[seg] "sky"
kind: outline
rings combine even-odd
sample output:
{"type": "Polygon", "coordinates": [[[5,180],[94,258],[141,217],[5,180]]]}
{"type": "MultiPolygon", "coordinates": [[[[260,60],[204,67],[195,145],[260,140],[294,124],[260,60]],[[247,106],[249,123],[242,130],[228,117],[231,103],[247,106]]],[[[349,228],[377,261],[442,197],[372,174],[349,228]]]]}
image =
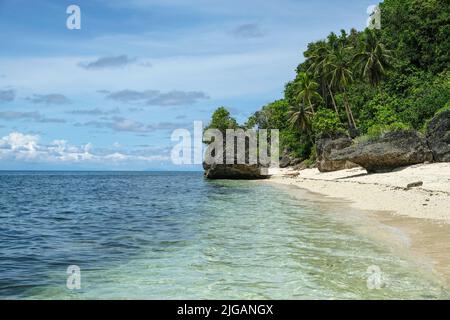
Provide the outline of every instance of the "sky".
{"type": "Polygon", "coordinates": [[[194,121],[202,121],[206,126],[213,111],[220,106],[226,106],[240,122],[269,102],[282,98],[284,85],[295,77],[295,68],[304,58],[302,53],[310,42],[323,39],[332,31],[356,29],[361,31],[366,27],[367,7],[377,3],[372,0],[245,0],[78,0],[0,0],[0,38],[2,42],[0,53],[0,170],[198,170],[202,166],[176,165],[171,162],[171,150],[179,141],[171,141],[171,133],[180,127],[193,132],[194,121]],[[70,15],[65,11],[70,4],[79,6],[81,13],[81,29],[68,29],[66,23],[70,15]]]}

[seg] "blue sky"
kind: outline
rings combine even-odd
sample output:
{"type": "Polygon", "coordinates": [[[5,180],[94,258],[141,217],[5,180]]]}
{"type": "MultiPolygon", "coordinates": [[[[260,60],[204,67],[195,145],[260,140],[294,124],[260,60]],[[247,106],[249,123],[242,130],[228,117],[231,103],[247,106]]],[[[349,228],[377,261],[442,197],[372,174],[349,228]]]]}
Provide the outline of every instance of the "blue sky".
{"type": "Polygon", "coordinates": [[[0,54],[0,170],[182,170],[191,168],[174,166],[170,160],[170,151],[176,143],[170,140],[171,132],[178,127],[192,130],[194,120],[207,122],[213,110],[222,105],[228,107],[240,122],[265,104],[282,97],[284,84],[294,77],[296,67],[303,59],[302,53],[309,42],[324,38],[332,31],[351,28],[364,29],[367,18],[366,7],[377,2],[370,0],[309,0],[270,0],[226,0],[133,0],[129,1],[101,0],[66,1],[62,0],[0,0],[0,36],[2,43],[0,54]],[[81,8],[81,30],[67,30],[66,25],[66,8],[73,3],[81,8]]]}

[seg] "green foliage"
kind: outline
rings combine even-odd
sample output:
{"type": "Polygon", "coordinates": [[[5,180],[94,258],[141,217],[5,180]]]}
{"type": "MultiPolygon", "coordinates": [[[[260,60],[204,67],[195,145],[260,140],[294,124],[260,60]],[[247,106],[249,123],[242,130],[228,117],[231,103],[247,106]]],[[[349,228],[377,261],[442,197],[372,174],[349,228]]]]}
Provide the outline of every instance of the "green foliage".
{"type": "MultiPolygon", "coordinates": [[[[433,117],[438,115],[443,112],[450,110],[450,100],[445,106],[441,108],[436,111],[433,117]]],[[[420,131],[423,133],[425,133],[427,130],[429,124],[432,119],[432,118],[431,118],[426,121],[425,122],[423,126],[420,131]]]]}
{"type": "Polygon", "coordinates": [[[404,61],[404,65],[413,66],[419,69],[428,70],[434,73],[439,73],[447,69],[450,63],[450,25],[450,6],[448,0],[384,0],[380,5],[382,17],[382,35],[387,47],[393,50],[395,55],[399,60],[404,61]]]}
{"type": "Polygon", "coordinates": [[[366,81],[373,86],[375,86],[379,84],[386,73],[392,59],[390,50],[387,50],[384,44],[380,41],[376,31],[368,29],[363,33],[362,50],[354,56],[353,60],[355,64],[355,67],[361,75],[362,79],[366,81]]]}
{"type": "Polygon", "coordinates": [[[210,124],[205,128],[205,130],[210,129],[217,129],[221,131],[221,132],[225,132],[227,128],[228,129],[235,129],[239,127],[237,121],[233,118],[230,116],[230,112],[224,107],[220,107],[214,111],[210,124]]]}
{"type": "MultiPolygon", "coordinates": [[[[382,19],[381,30],[366,30],[359,32],[353,29],[348,32],[341,30],[340,34],[330,33],[326,39],[310,43],[304,53],[305,59],[297,68],[296,78],[285,85],[284,99],[268,104],[248,118],[245,128],[279,129],[281,148],[286,149],[296,156],[308,159],[314,159],[313,137],[323,133],[339,132],[348,127],[349,133],[354,135],[359,132],[361,136],[354,140],[359,142],[378,137],[386,132],[409,129],[425,130],[426,125],[436,113],[450,108],[450,74],[448,68],[450,61],[450,8],[448,0],[385,0],[380,4],[382,19]]],[[[214,114],[210,126],[221,129],[237,127],[237,123],[224,108],[219,108],[214,114]]]]}
{"type": "Polygon", "coordinates": [[[435,116],[438,115],[443,112],[450,110],[450,100],[445,106],[441,108],[436,111],[435,116]]]}
{"type": "Polygon", "coordinates": [[[288,102],[284,100],[278,100],[265,106],[259,111],[250,116],[245,125],[245,127],[250,128],[256,127],[259,129],[274,129],[283,130],[288,128],[289,124],[288,122],[289,118],[288,116],[289,106],[288,102]]]}
{"type": "Polygon", "coordinates": [[[310,75],[306,72],[299,72],[296,80],[293,84],[296,94],[297,92],[296,104],[302,104],[308,107],[313,114],[315,112],[314,107],[314,103],[319,102],[323,100],[321,96],[317,91],[319,88],[319,84],[312,79],[310,75]]]}
{"type": "Polygon", "coordinates": [[[289,112],[289,121],[293,129],[297,129],[301,133],[310,138],[312,129],[311,126],[311,113],[307,109],[305,105],[301,103],[295,105],[290,107],[289,112]]]}
{"type": "Polygon", "coordinates": [[[422,127],[426,120],[432,117],[436,112],[450,101],[450,73],[447,72],[435,77],[431,75],[427,74],[420,78],[420,81],[407,90],[407,97],[399,101],[400,107],[398,108],[399,116],[404,122],[411,124],[413,128],[418,129],[422,127]]]}
{"type": "Polygon", "coordinates": [[[401,122],[394,122],[390,124],[386,124],[378,123],[369,128],[367,135],[370,139],[375,139],[389,132],[405,130],[411,129],[409,128],[411,127],[401,122]]]}
{"type": "Polygon", "coordinates": [[[258,111],[251,115],[245,125],[246,128],[269,129],[278,129],[280,132],[280,148],[283,150],[290,150],[293,156],[301,158],[307,158],[313,145],[306,136],[301,134],[297,128],[293,128],[290,123],[289,111],[290,109],[289,103],[285,100],[278,100],[268,104],[258,111]]]}
{"type": "Polygon", "coordinates": [[[337,114],[333,111],[329,109],[322,108],[317,111],[313,118],[312,123],[312,128],[314,133],[316,137],[323,134],[330,134],[340,132],[345,132],[342,124],[337,114]]]}
{"type": "Polygon", "coordinates": [[[313,146],[311,140],[300,134],[295,130],[284,130],[280,132],[280,142],[281,150],[286,150],[290,151],[291,155],[297,158],[301,158],[305,159],[309,157],[311,150],[313,146]]]}

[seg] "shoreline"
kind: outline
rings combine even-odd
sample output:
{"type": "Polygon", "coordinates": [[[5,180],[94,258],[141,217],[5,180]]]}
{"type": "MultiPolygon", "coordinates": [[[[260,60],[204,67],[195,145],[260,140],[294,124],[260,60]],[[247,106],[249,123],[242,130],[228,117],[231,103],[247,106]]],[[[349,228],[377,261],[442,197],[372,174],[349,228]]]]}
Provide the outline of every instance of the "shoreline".
{"type": "Polygon", "coordinates": [[[289,169],[271,169],[272,176],[267,182],[289,190],[292,196],[299,199],[308,199],[316,203],[329,202],[350,208],[340,218],[347,220],[355,229],[381,243],[387,245],[398,254],[412,259],[421,270],[434,275],[443,280],[446,286],[450,286],[450,257],[448,253],[450,249],[450,162],[410,166],[390,173],[369,174],[361,168],[350,169],[328,173],[321,173],[316,169],[308,169],[300,171],[289,169]],[[419,181],[424,183],[422,187],[406,189],[406,184],[419,181]]]}
{"type": "Polygon", "coordinates": [[[270,169],[271,178],[267,181],[273,183],[295,186],[328,197],[338,198],[349,201],[350,206],[361,210],[380,211],[386,211],[398,215],[414,218],[427,219],[450,224],[450,163],[435,163],[431,164],[422,164],[398,169],[393,172],[369,174],[362,168],[356,168],[326,173],[321,173],[316,169],[309,169],[298,171],[290,169],[270,169]],[[422,186],[408,189],[406,185],[420,181],[424,182],[422,186]]]}

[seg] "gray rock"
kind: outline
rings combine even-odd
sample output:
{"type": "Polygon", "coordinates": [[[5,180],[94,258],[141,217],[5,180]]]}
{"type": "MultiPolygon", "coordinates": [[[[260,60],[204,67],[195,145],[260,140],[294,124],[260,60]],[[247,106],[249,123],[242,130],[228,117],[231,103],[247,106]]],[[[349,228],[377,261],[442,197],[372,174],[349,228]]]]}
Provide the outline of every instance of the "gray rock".
{"type": "MultiPolygon", "coordinates": [[[[237,154],[237,146],[234,144],[234,164],[226,164],[227,161],[226,156],[228,150],[228,145],[224,142],[224,151],[222,161],[222,163],[219,163],[209,156],[205,155],[205,159],[210,161],[203,161],[204,175],[206,179],[219,179],[242,180],[253,180],[269,178],[268,172],[268,168],[260,164],[238,164],[237,154]]],[[[248,162],[249,153],[248,146],[246,146],[245,155],[245,161],[248,162]]]]}
{"type": "Polygon", "coordinates": [[[290,165],[291,166],[295,166],[303,162],[305,160],[301,158],[293,158],[292,160],[291,158],[290,165]]]}
{"type": "Polygon", "coordinates": [[[299,170],[298,171],[307,169],[308,167],[307,161],[305,160],[298,164],[293,166],[294,171],[295,170],[299,170]]]}
{"type": "Polygon", "coordinates": [[[285,154],[285,155],[282,156],[279,162],[279,167],[282,168],[286,168],[290,165],[291,161],[291,157],[290,156],[285,154]]]}
{"type": "Polygon", "coordinates": [[[320,172],[329,172],[341,170],[356,167],[357,165],[346,160],[347,159],[339,160],[332,160],[330,157],[332,151],[338,151],[350,146],[352,143],[352,139],[344,134],[334,134],[320,137],[316,142],[317,160],[317,166],[320,172]]]}
{"type": "Polygon", "coordinates": [[[428,144],[433,153],[433,157],[436,162],[450,162],[450,109],[435,116],[430,122],[427,127],[427,137],[428,144]]]}
{"type": "Polygon", "coordinates": [[[419,135],[419,133],[413,130],[391,132],[377,139],[356,144],[339,151],[333,151],[329,158],[335,161],[339,161],[348,160],[361,166],[369,172],[381,172],[390,171],[396,168],[432,161],[433,158],[431,150],[429,149],[425,139],[419,135]]]}
{"type": "Polygon", "coordinates": [[[205,171],[204,176],[208,179],[223,179],[244,180],[248,180],[265,179],[269,177],[267,168],[265,168],[259,165],[237,164],[214,164],[210,165],[203,162],[203,167],[205,171]]]}
{"type": "Polygon", "coordinates": [[[406,188],[408,189],[413,188],[419,187],[423,186],[423,182],[422,181],[418,181],[418,182],[409,183],[406,188]]]}

